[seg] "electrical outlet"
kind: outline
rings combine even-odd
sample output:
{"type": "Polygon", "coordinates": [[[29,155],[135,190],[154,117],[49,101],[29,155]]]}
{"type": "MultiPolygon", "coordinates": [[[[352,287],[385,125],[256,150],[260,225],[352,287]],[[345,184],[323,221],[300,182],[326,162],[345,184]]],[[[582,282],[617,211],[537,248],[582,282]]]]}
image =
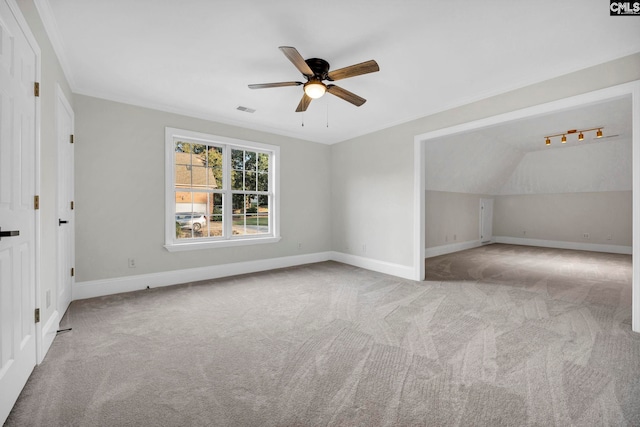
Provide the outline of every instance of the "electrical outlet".
{"type": "Polygon", "coordinates": [[[457,239],[457,235],[455,234],[453,234],[453,240],[456,241],[457,239]]]}
{"type": "Polygon", "coordinates": [[[448,235],[445,235],[445,242],[448,242],[448,235]]]}
{"type": "Polygon", "coordinates": [[[51,302],[51,291],[49,290],[47,290],[46,295],[46,307],[48,308],[50,306],[51,302]]]}
{"type": "Polygon", "coordinates": [[[136,268],[136,262],[134,258],[128,258],[128,267],[131,268],[136,268]]]}
{"type": "Polygon", "coordinates": [[[363,244],[362,247],[362,252],[365,253],[366,253],[367,249],[366,244],[363,244]]]}
{"type": "Polygon", "coordinates": [[[302,243],[300,242],[298,242],[298,247],[297,245],[298,249],[302,249],[302,243]]]}
{"type": "Polygon", "coordinates": [[[588,239],[590,238],[590,234],[588,233],[583,233],[583,237],[584,239],[588,239]]]}
{"type": "Polygon", "coordinates": [[[522,233],[523,236],[526,235],[526,230],[523,230],[522,233]]]}
{"type": "Polygon", "coordinates": [[[606,240],[610,241],[611,239],[612,241],[612,234],[608,234],[606,238],[606,240]]]}

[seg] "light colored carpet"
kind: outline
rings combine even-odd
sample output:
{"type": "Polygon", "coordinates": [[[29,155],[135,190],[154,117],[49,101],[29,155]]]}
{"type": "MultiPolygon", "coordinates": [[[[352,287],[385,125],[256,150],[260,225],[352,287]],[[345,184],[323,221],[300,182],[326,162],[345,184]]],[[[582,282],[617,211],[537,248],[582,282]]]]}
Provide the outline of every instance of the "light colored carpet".
{"type": "Polygon", "coordinates": [[[73,302],[61,325],[74,329],[57,337],[43,364],[36,368],[7,422],[9,426],[496,426],[640,425],[640,334],[631,333],[631,256],[494,245],[427,260],[428,281],[413,282],[332,262],[236,277],[73,302]]]}

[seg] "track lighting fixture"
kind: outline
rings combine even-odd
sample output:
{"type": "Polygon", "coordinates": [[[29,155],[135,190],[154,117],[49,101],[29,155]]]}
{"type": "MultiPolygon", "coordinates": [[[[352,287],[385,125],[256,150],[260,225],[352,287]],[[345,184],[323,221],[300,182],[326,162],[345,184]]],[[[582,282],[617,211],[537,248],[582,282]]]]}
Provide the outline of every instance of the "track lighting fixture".
{"type": "Polygon", "coordinates": [[[569,130],[565,132],[552,135],[545,136],[545,142],[546,146],[551,145],[551,138],[562,136],[561,141],[563,144],[567,142],[567,135],[572,135],[570,134],[578,133],[577,141],[584,141],[584,132],[596,131],[596,138],[602,138],[603,134],[602,129],[605,127],[597,127],[593,128],[580,130],[572,129],[574,130],[569,130]]]}

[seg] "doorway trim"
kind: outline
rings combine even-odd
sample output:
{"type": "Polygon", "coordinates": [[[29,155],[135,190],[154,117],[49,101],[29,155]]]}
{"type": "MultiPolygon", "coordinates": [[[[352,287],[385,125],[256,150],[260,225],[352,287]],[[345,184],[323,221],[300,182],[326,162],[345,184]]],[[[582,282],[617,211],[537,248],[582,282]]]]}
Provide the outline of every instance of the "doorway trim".
{"type": "Polygon", "coordinates": [[[74,165],[75,159],[73,151],[73,139],[69,140],[75,132],[75,115],[72,107],[59,83],[56,86],[56,103],[55,107],[56,125],[57,163],[58,167],[56,207],[56,217],[70,221],[67,225],[70,236],[70,250],[68,254],[61,249],[61,234],[64,230],[58,225],[57,232],[58,255],[57,260],[57,277],[55,289],[55,307],[57,322],[60,322],[73,298],[73,292],[75,277],[70,275],[70,269],[75,263],[75,226],[74,207],[66,204],[65,202],[73,202],[75,183],[74,165]],[[59,301],[61,281],[63,281],[63,276],[68,276],[70,285],[68,291],[69,295],[68,301],[59,301]],[[63,132],[61,120],[64,113],[70,117],[70,125],[69,134],[63,132]],[[69,184],[72,200],[61,202],[61,194],[65,194],[65,188],[69,184]],[[64,179],[65,173],[63,166],[71,167],[71,178],[70,182],[64,179]],[[70,164],[65,163],[64,159],[66,146],[71,152],[70,164]],[[65,217],[60,217],[61,211],[69,209],[65,217]],[[62,259],[64,253],[68,256],[67,260],[62,259]]]}
{"type": "MultiPolygon", "coordinates": [[[[515,120],[530,118],[541,115],[623,97],[631,96],[632,106],[632,207],[633,225],[632,254],[640,255],[640,80],[635,81],[518,110],[441,129],[414,136],[414,260],[413,264],[414,280],[424,280],[425,274],[425,230],[426,224],[425,211],[426,141],[434,139],[479,129],[515,120]]],[[[636,255],[632,260],[632,331],[640,332],[640,258],[636,255]]]]}

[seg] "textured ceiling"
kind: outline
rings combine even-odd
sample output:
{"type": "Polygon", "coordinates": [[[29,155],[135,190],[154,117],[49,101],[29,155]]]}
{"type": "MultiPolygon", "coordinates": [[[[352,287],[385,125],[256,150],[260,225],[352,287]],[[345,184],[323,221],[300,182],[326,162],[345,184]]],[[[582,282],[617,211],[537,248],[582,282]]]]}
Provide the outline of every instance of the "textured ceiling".
{"type": "Polygon", "coordinates": [[[522,120],[514,121],[465,133],[431,140],[426,143],[426,189],[431,190],[492,195],[503,194],[540,194],[574,192],[613,191],[629,191],[632,187],[631,141],[632,133],[631,98],[627,97],[522,120]],[[569,135],[567,143],[562,145],[559,137],[553,138],[550,146],[545,145],[545,136],[564,132],[574,129],[585,129],[603,126],[603,138],[595,139],[595,132],[586,132],[584,141],[577,142],[577,134],[569,135]]]}
{"type": "Polygon", "coordinates": [[[179,1],[135,0],[35,0],[44,22],[74,92],[140,105],[324,143],[333,143],[370,132],[640,51],[640,18],[609,16],[606,0],[537,0],[533,3],[508,0],[475,1],[465,0],[434,1],[326,0],[318,4],[291,0],[268,1],[258,0],[193,0],[179,1]],[[302,94],[302,87],[250,90],[247,84],[302,79],[299,73],[277,48],[282,45],[295,46],[305,58],[319,57],[329,61],[333,70],[374,58],[380,65],[380,72],[339,81],[339,85],[369,100],[359,109],[329,94],[313,102],[306,113],[294,113],[302,94]],[[257,110],[252,114],[236,110],[239,105],[257,110]]]}

